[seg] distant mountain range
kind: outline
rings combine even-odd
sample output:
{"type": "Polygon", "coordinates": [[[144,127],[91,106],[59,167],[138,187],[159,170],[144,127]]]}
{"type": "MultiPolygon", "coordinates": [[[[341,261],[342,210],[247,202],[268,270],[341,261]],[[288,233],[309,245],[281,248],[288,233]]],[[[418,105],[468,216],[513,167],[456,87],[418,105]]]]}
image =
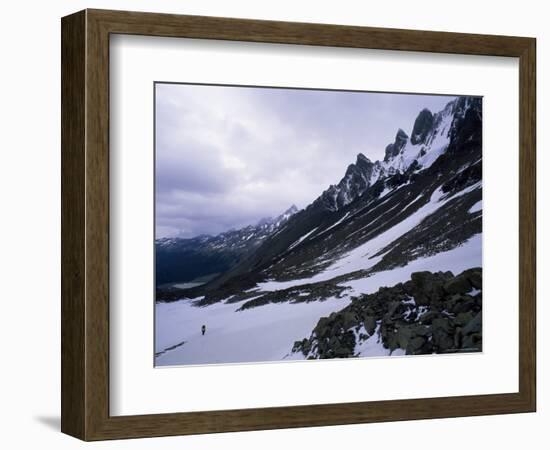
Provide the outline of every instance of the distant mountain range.
{"type": "Polygon", "coordinates": [[[156,267],[156,284],[182,283],[225,272],[237,264],[242,257],[259,247],[263,241],[277,230],[294,214],[299,210],[294,204],[282,214],[275,218],[263,218],[255,225],[250,225],[240,229],[227,231],[216,236],[202,235],[192,238],[161,238],[156,240],[155,245],[156,267]]]}

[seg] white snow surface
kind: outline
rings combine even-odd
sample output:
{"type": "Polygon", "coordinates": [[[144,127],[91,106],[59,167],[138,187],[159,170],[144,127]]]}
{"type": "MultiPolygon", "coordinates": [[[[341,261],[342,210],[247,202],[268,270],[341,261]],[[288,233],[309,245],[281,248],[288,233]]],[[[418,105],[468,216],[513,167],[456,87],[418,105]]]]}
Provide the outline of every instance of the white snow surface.
{"type": "Polygon", "coordinates": [[[308,337],[320,318],[342,309],[350,303],[350,298],[331,298],[321,302],[299,303],[282,303],[270,304],[235,312],[243,303],[218,303],[203,307],[195,307],[189,299],[170,303],[156,303],[156,332],[155,351],[160,352],[169,347],[185,342],[184,344],[159,356],[155,360],[156,366],[279,361],[289,354],[295,341],[308,337]],[[206,335],[201,334],[202,324],[206,325],[206,335]]]}
{"type": "Polygon", "coordinates": [[[422,271],[450,271],[456,275],[467,269],[475,267],[481,267],[482,261],[482,239],[481,234],[476,234],[462,245],[449,251],[439,253],[429,257],[416,259],[405,266],[385,271],[377,272],[367,278],[348,281],[341,284],[353,288],[350,294],[354,295],[374,293],[382,286],[393,286],[398,283],[407,281],[412,273],[422,271]]]}
{"type": "Polygon", "coordinates": [[[468,211],[470,213],[474,213],[482,210],[482,200],[480,200],[471,207],[468,211]]]}
{"type": "Polygon", "coordinates": [[[331,229],[337,226],[341,223],[349,216],[351,212],[349,210],[345,215],[336,222],[324,230],[319,234],[321,234],[325,233],[331,229]]]}
{"type": "Polygon", "coordinates": [[[354,349],[355,356],[389,356],[391,352],[389,349],[384,348],[380,335],[380,324],[378,324],[373,334],[366,339],[362,340],[358,339],[360,334],[368,334],[364,328],[364,325],[356,334],[356,345],[354,349]]]}
{"type": "Polygon", "coordinates": [[[306,239],[318,229],[318,226],[302,236],[296,241],[289,246],[289,250],[295,247],[305,240],[306,239]]]}

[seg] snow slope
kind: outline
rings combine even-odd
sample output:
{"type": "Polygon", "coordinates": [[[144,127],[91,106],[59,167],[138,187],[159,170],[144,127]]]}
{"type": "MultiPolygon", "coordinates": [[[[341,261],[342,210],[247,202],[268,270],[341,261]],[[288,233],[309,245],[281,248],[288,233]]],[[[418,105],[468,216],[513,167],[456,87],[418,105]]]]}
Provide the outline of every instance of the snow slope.
{"type": "Polygon", "coordinates": [[[157,366],[174,365],[233,363],[279,361],[289,354],[295,341],[300,340],[311,332],[319,318],[346,307],[350,302],[349,296],[341,299],[331,298],[321,302],[301,303],[283,303],[271,304],[236,312],[243,302],[230,304],[221,302],[204,307],[193,306],[192,301],[187,299],[171,303],[156,303],[156,335],[155,350],[157,354],[170,347],[179,346],[156,357],[155,361],[157,366]],[[206,334],[202,337],[200,328],[203,323],[207,326],[206,334]]]}
{"type": "Polygon", "coordinates": [[[477,234],[462,245],[449,251],[439,253],[426,258],[419,258],[402,267],[395,268],[391,270],[377,272],[369,277],[355,280],[354,279],[341,284],[351,288],[350,295],[367,294],[375,292],[382,286],[393,286],[397,283],[407,281],[412,273],[422,271],[450,271],[456,275],[467,269],[482,266],[482,238],[481,234],[477,234]]]}

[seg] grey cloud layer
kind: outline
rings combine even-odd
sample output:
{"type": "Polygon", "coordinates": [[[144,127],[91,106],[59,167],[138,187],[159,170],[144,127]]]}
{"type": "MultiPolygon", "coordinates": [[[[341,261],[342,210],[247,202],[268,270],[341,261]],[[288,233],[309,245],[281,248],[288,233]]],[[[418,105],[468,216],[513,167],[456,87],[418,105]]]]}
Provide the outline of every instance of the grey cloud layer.
{"type": "Polygon", "coordinates": [[[292,204],[305,207],[330,185],[338,182],[348,166],[360,151],[373,160],[383,158],[385,146],[392,141],[399,126],[409,133],[420,109],[426,107],[436,112],[454,97],[327,91],[164,84],[156,84],[156,237],[175,236],[190,237],[202,234],[214,234],[256,222],[263,217],[278,215],[292,204]]]}

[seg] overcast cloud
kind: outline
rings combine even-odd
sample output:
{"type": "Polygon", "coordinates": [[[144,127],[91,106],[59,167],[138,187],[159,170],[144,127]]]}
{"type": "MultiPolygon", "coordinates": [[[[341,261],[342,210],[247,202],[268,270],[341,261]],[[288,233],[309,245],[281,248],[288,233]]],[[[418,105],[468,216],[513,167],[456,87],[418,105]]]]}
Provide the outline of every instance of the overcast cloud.
{"type": "Polygon", "coordinates": [[[303,209],[331,184],[337,184],[348,166],[361,151],[372,160],[383,159],[385,146],[393,140],[399,127],[410,135],[415,118],[421,109],[427,107],[433,112],[439,111],[455,97],[375,93],[163,84],[156,84],[156,237],[174,236],[191,237],[201,234],[213,234],[255,223],[263,217],[276,216],[293,204],[303,209]]]}

